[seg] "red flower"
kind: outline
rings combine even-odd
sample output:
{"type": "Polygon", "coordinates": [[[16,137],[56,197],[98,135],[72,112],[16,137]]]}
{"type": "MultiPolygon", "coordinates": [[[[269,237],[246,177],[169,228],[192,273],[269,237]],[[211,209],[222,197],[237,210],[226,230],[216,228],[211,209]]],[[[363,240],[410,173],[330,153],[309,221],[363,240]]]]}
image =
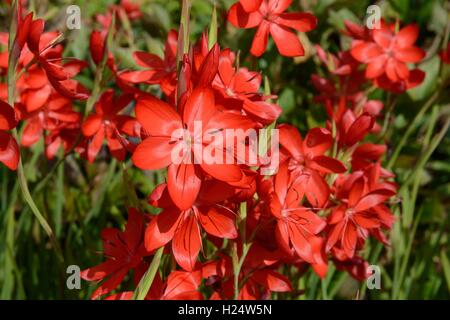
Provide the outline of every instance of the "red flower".
{"type": "Polygon", "coordinates": [[[318,56],[322,63],[326,65],[329,72],[336,75],[340,76],[344,76],[348,75],[357,70],[359,64],[351,55],[349,51],[343,51],[339,52],[337,56],[331,53],[327,53],[318,45],[316,45],[315,48],[318,56]]]}
{"type": "Polygon", "coordinates": [[[225,49],[220,54],[218,72],[213,82],[213,87],[219,91],[223,97],[219,103],[231,109],[235,109],[242,110],[256,121],[265,124],[269,124],[275,121],[281,113],[281,108],[277,105],[265,102],[263,97],[258,93],[261,83],[261,77],[260,73],[250,71],[246,68],[234,68],[235,57],[231,50],[225,49]]]}
{"type": "MultiPolygon", "coordinates": [[[[289,279],[276,271],[276,264],[280,258],[255,243],[254,243],[250,249],[242,266],[239,278],[242,285],[239,289],[238,299],[245,300],[254,300],[269,299],[271,292],[288,292],[292,290],[292,286],[289,279]]],[[[210,298],[211,300],[228,299],[232,299],[234,295],[234,271],[231,258],[220,254],[219,260],[212,261],[205,263],[202,267],[202,274],[206,281],[206,285],[211,287],[215,290],[213,294],[210,298]]],[[[241,243],[238,243],[238,247],[241,248],[241,243]]],[[[239,252],[239,256],[243,253],[239,252]]]]}
{"type": "Polygon", "coordinates": [[[34,145],[44,134],[44,130],[48,130],[51,131],[67,124],[75,124],[78,128],[81,117],[79,113],[74,111],[70,100],[61,96],[57,92],[53,91],[45,105],[34,111],[28,112],[22,104],[16,104],[20,113],[20,118],[26,122],[20,143],[24,146],[28,147],[34,145]]]}
{"type": "Polygon", "coordinates": [[[348,109],[343,115],[340,123],[339,124],[339,141],[341,145],[344,145],[349,147],[354,145],[358,142],[362,140],[372,129],[374,125],[375,121],[374,116],[366,112],[357,117],[352,110],[348,109]]]}
{"type": "Polygon", "coordinates": [[[315,128],[309,131],[304,140],[303,140],[297,129],[289,125],[279,125],[280,141],[281,145],[288,151],[289,157],[289,168],[293,173],[293,179],[295,179],[297,184],[301,184],[306,197],[313,207],[323,207],[328,200],[330,191],[328,185],[322,175],[322,173],[342,173],[346,171],[345,166],[339,161],[324,154],[331,148],[333,142],[331,134],[328,130],[320,128],[315,128]]]}
{"type": "MultiPolygon", "coordinates": [[[[374,165],[364,176],[364,172],[358,171],[346,177],[342,177],[337,183],[338,191],[336,196],[342,203],[334,208],[328,219],[328,223],[330,226],[326,248],[329,250],[338,244],[347,258],[353,258],[357,247],[358,241],[363,241],[368,235],[370,229],[390,228],[393,222],[393,217],[389,210],[381,204],[394,195],[396,187],[392,184],[385,182],[379,182],[379,177],[380,171],[379,165],[374,165]]],[[[377,235],[381,236],[376,230],[377,235]]]]}
{"type": "Polygon", "coordinates": [[[327,260],[323,250],[325,245],[323,239],[317,235],[326,227],[326,223],[323,219],[306,207],[300,205],[304,194],[297,184],[292,182],[288,169],[288,162],[281,164],[278,172],[273,181],[273,193],[270,205],[271,212],[277,218],[277,226],[275,230],[275,236],[279,244],[286,252],[290,253],[292,247],[301,259],[311,264],[316,273],[322,278],[326,275],[327,269],[327,260]]]}
{"type": "Polygon", "coordinates": [[[117,160],[122,161],[125,159],[127,150],[131,151],[134,149],[130,142],[123,137],[124,134],[130,136],[137,136],[139,131],[137,122],[132,116],[117,114],[123,109],[133,100],[133,95],[125,94],[115,98],[113,90],[108,90],[101,96],[99,101],[95,104],[95,113],[89,115],[83,124],[82,129],[83,135],[89,138],[88,149],[87,153],[89,162],[93,162],[103,144],[104,139],[106,138],[110,152],[117,160]]]}
{"type": "Polygon", "coordinates": [[[385,88],[390,87],[386,82],[393,83],[403,83],[403,91],[415,84],[420,83],[423,79],[423,72],[417,69],[411,70],[408,69],[408,63],[417,63],[421,61],[425,55],[425,51],[413,45],[417,39],[419,32],[418,26],[413,24],[407,26],[396,32],[395,29],[395,24],[388,24],[382,21],[380,29],[373,29],[370,39],[360,40],[355,40],[352,45],[351,54],[357,60],[368,65],[367,66],[365,74],[368,79],[377,79],[375,83],[380,86],[385,88]]]}
{"type": "MultiPolygon", "coordinates": [[[[202,181],[202,176],[207,175],[229,183],[238,183],[243,177],[241,170],[237,163],[227,164],[219,164],[214,161],[203,161],[204,151],[209,144],[214,143],[215,137],[222,134],[225,129],[250,128],[253,124],[244,117],[233,113],[222,110],[216,105],[213,91],[208,88],[197,88],[190,94],[182,108],[183,112],[182,117],[178,114],[172,106],[152,96],[142,96],[138,101],[136,108],[136,116],[148,135],[137,147],[132,157],[133,162],[137,167],[147,170],[155,170],[168,167],[168,191],[175,204],[182,210],[190,209],[197,197],[202,181]],[[196,127],[196,123],[201,123],[202,128],[196,127]],[[173,157],[178,157],[180,161],[174,161],[173,157]]],[[[224,144],[214,151],[225,159],[230,152],[224,144]]]]}
{"type": "Polygon", "coordinates": [[[164,60],[157,56],[157,55],[139,51],[134,53],[134,58],[139,66],[146,68],[145,70],[133,71],[127,71],[120,74],[119,77],[127,82],[138,83],[159,84],[165,95],[170,96],[174,93],[177,84],[176,79],[176,70],[177,64],[176,60],[178,36],[177,31],[171,30],[168,35],[165,46],[164,55],[164,60]]]}
{"type": "Polygon", "coordinates": [[[103,295],[108,293],[118,287],[118,286],[130,270],[138,268],[143,262],[142,258],[150,254],[145,249],[143,241],[144,229],[144,215],[130,208],[126,226],[123,232],[115,228],[107,228],[103,229],[101,235],[103,242],[104,254],[107,260],[100,264],[82,271],[81,276],[84,280],[91,281],[98,281],[106,279],[94,292],[91,299],[95,299],[103,295]]]}
{"type": "Polygon", "coordinates": [[[17,123],[16,116],[13,108],[8,104],[0,100],[0,161],[11,170],[16,170],[19,162],[20,157],[20,153],[19,148],[16,141],[13,136],[5,131],[11,130],[16,127],[17,123]]]}
{"type": "MultiPolygon", "coordinates": [[[[30,50],[34,55],[36,60],[44,70],[50,83],[58,93],[70,99],[76,99],[83,100],[88,98],[88,96],[85,89],[78,84],[75,80],[71,79],[74,75],[73,70],[68,63],[64,64],[62,63],[63,59],[59,57],[53,57],[48,55],[48,51],[57,39],[57,36],[49,42],[45,47],[41,41],[40,41],[43,34],[45,22],[41,19],[36,19],[31,24],[27,43],[30,50]]],[[[79,70],[86,66],[86,62],[74,59],[70,59],[70,65],[77,64],[79,70]]]]}
{"type": "Polygon", "coordinates": [[[59,148],[62,147],[65,152],[67,152],[75,146],[75,151],[81,154],[85,159],[85,146],[83,142],[79,143],[80,123],[67,123],[67,122],[62,125],[51,131],[45,136],[45,153],[46,157],[50,160],[54,158],[57,153],[59,148]]]}
{"type": "Polygon", "coordinates": [[[304,49],[299,39],[295,33],[289,30],[292,29],[302,32],[312,31],[318,23],[316,17],[308,13],[291,13],[284,12],[291,4],[293,0],[262,0],[258,10],[249,12],[245,9],[253,6],[243,6],[242,2],[235,3],[229,10],[228,19],[235,26],[241,28],[258,28],[253,40],[251,51],[252,54],[259,57],[265,52],[267,46],[269,33],[272,36],[281,55],[291,57],[304,55],[304,49]]]}
{"type": "Polygon", "coordinates": [[[175,259],[183,269],[190,271],[195,268],[197,257],[202,245],[202,239],[200,231],[200,226],[209,234],[216,237],[223,238],[232,239],[237,237],[237,233],[234,214],[227,208],[218,204],[233,195],[233,189],[226,184],[216,181],[203,182],[202,188],[195,203],[190,208],[183,210],[178,209],[174,204],[168,194],[167,189],[165,184],[158,186],[154,191],[150,197],[153,205],[164,208],[164,210],[149,223],[145,233],[145,245],[148,251],[152,251],[172,241],[172,250],[175,259]]]}
{"type": "MultiPolygon", "coordinates": [[[[162,281],[159,273],[156,274],[152,284],[144,300],[203,300],[203,295],[198,290],[202,277],[201,269],[190,272],[184,271],[172,271],[167,278],[166,282],[162,281]]],[[[131,300],[134,291],[125,291],[127,292],[122,292],[109,296],[104,300],[131,300]]]]}

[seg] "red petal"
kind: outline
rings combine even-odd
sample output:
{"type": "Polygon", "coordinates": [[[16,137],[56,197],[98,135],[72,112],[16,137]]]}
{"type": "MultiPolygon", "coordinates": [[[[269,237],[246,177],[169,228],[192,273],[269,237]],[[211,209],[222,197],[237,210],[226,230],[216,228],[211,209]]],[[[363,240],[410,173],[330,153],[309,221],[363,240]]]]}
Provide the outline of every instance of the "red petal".
{"type": "Polygon", "coordinates": [[[409,47],[407,48],[400,48],[396,50],[395,51],[395,58],[403,62],[410,63],[415,63],[419,62],[425,57],[425,53],[421,48],[415,47],[409,47]]]}
{"type": "Polygon", "coordinates": [[[171,241],[178,226],[181,215],[180,211],[176,209],[170,208],[172,209],[166,209],[157,216],[152,219],[148,225],[145,231],[145,235],[144,239],[145,247],[148,252],[151,252],[163,246],[171,241]]]}
{"type": "Polygon", "coordinates": [[[33,118],[26,122],[23,134],[21,138],[20,143],[24,146],[30,146],[36,143],[42,136],[43,132],[43,128],[41,123],[39,119],[35,118],[33,118]]]}
{"type": "Polygon", "coordinates": [[[259,25],[263,18],[261,14],[258,11],[249,13],[250,12],[246,12],[242,5],[240,3],[236,3],[229,9],[228,16],[228,21],[238,28],[253,28],[259,25]]]}
{"type": "Polygon", "coordinates": [[[183,111],[183,121],[187,126],[189,131],[193,133],[195,128],[193,123],[200,120],[204,130],[210,119],[216,112],[214,94],[212,90],[208,88],[196,88],[188,98],[183,111]]]}
{"type": "Polygon", "coordinates": [[[164,291],[164,296],[163,298],[168,300],[175,299],[183,299],[179,297],[182,295],[186,297],[190,295],[195,295],[197,298],[200,293],[196,291],[201,282],[200,273],[196,272],[172,271],[167,279],[167,286],[164,291]]]}
{"type": "Polygon", "coordinates": [[[383,53],[379,46],[373,43],[365,42],[363,42],[358,44],[351,49],[351,55],[357,60],[361,62],[366,63],[370,61],[372,59],[382,54],[384,54],[383,53]]]}
{"type": "Polygon", "coordinates": [[[261,5],[262,1],[263,0],[239,0],[240,4],[241,4],[243,9],[247,12],[252,12],[258,10],[261,5]]]}
{"type": "Polygon", "coordinates": [[[84,136],[89,137],[93,136],[100,128],[101,127],[103,118],[99,115],[95,114],[92,114],[87,117],[82,126],[82,131],[84,136]]]}
{"type": "Polygon", "coordinates": [[[418,37],[419,33],[419,29],[418,25],[414,24],[409,24],[411,25],[406,26],[399,31],[396,36],[396,43],[399,47],[404,48],[406,48],[412,46],[416,41],[418,37]]]}
{"type": "Polygon", "coordinates": [[[182,128],[181,118],[172,106],[150,95],[147,95],[138,99],[135,112],[136,112],[136,118],[150,135],[171,137],[175,130],[182,128]]]}
{"type": "Polygon", "coordinates": [[[52,88],[49,86],[44,86],[44,87],[37,90],[28,90],[24,96],[24,103],[28,112],[31,112],[39,109],[45,105],[47,103],[52,92],[52,88]]]}
{"type": "Polygon", "coordinates": [[[289,57],[304,56],[304,49],[297,35],[289,30],[285,27],[278,25],[274,23],[270,23],[270,32],[281,55],[289,57]]]}
{"type": "Polygon", "coordinates": [[[255,116],[264,124],[269,124],[273,122],[278,118],[282,111],[281,107],[275,104],[270,103],[263,101],[257,101],[245,100],[243,106],[244,110],[251,114],[255,116]]]}
{"type": "Polygon", "coordinates": [[[312,30],[316,28],[317,24],[317,18],[313,15],[309,13],[302,13],[284,13],[280,14],[278,20],[277,18],[277,23],[284,26],[289,27],[301,32],[307,32],[312,30]]]}
{"type": "Polygon", "coordinates": [[[39,45],[41,36],[44,30],[44,27],[45,23],[43,19],[37,19],[33,21],[32,21],[30,26],[30,30],[28,36],[28,41],[27,41],[29,49],[36,55],[39,55],[39,45]]]}
{"type": "Polygon", "coordinates": [[[267,47],[268,41],[269,32],[270,24],[265,21],[261,21],[263,22],[258,22],[259,26],[255,35],[252,42],[252,46],[250,51],[252,55],[256,56],[257,57],[261,56],[265,51],[267,47]]]}
{"type": "Polygon", "coordinates": [[[387,61],[387,57],[384,55],[380,55],[380,56],[373,59],[369,61],[365,72],[365,74],[366,78],[371,79],[376,78],[382,75],[385,71],[385,66],[387,61]]]}
{"type": "Polygon", "coordinates": [[[287,292],[292,290],[292,287],[288,278],[282,275],[275,271],[271,270],[258,270],[253,273],[251,278],[267,289],[274,292],[287,292]]]}
{"type": "Polygon", "coordinates": [[[145,82],[150,81],[153,76],[155,75],[155,71],[153,70],[140,70],[138,71],[129,71],[123,72],[119,74],[120,79],[121,79],[127,82],[136,83],[141,83],[145,82]]]}
{"type": "Polygon", "coordinates": [[[314,170],[310,170],[310,175],[308,179],[307,185],[305,187],[305,195],[310,203],[314,207],[323,207],[326,203],[328,201],[330,190],[328,185],[322,176],[314,170]]]}
{"type": "Polygon", "coordinates": [[[16,170],[19,162],[20,157],[20,153],[19,148],[15,139],[9,134],[5,132],[0,132],[0,161],[11,170],[16,170]]]}
{"type": "Polygon", "coordinates": [[[318,157],[314,157],[313,162],[311,166],[311,168],[326,173],[342,173],[346,172],[346,168],[343,164],[343,163],[338,160],[335,159],[327,156],[316,156],[318,157]]]}
{"type": "Polygon", "coordinates": [[[147,68],[149,67],[155,69],[159,69],[164,68],[164,63],[160,57],[154,54],[138,51],[133,54],[135,60],[136,60],[137,64],[141,66],[142,67],[147,68]]]}
{"type": "Polygon", "coordinates": [[[172,242],[172,248],[175,259],[180,266],[185,270],[190,271],[194,269],[197,258],[202,244],[200,232],[197,221],[194,214],[190,214],[182,223],[175,233],[172,242]]]}
{"type": "Polygon", "coordinates": [[[103,144],[104,139],[105,137],[103,128],[101,128],[93,137],[88,146],[88,161],[92,163],[95,159],[103,144]]]}
{"type": "Polygon", "coordinates": [[[177,206],[181,210],[186,210],[191,208],[196,199],[201,186],[201,180],[196,172],[195,165],[182,163],[177,165],[173,164],[169,166],[167,179],[168,185],[168,190],[171,197],[173,201],[177,206]]]}
{"type": "Polygon", "coordinates": [[[363,211],[369,209],[382,203],[394,195],[395,195],[395,192],[386,189],[382,189],[380,190],[372,191],[372,192],[366,195],[359,200],[354,208],[356,212],[357,211],[363,211]]]}
{"type": "Polygon", "coordinates": [[[388,49],[392,43],[393,39],[394,39],[393,34],[388,28],[380,28],[382,29],[377,29],[373,30],[373,37],[376,43],[383,48],[388,49]]]}
{"type": "Polygon", "coordinates": [[[300,258],[304,260],[309,263],[314,263],[314,259],[312,249],[311,242],[305,237],[307,236],[300,226],[294,223],[288,223],[288,227],[289,237],[293,247],[300,258]]]}
{"type": "Polygon", "coordinates": [[[364,114],[362,115],[356,119],[350,127],[346,135],[345,141],[346,145],[351,146],[353,145],[364,138],[364,137],[370,130],[373,126],[374,122],[374,117],[366,114],[364,114]]]}
{"type": "Polygon", "coordinates": [[[346,225],[344,230],[344,234],[342,240],[342,244],[345,254],[349,257],[347,258],[352,258],[354,255],[356,247],[357,239],[357,232],[356,227],[353,222],[349,221],[346,225]]]}
{"type": "Polygon", "coordinates": [[[199,76],[196,83],[198,87],[203,87],[211,85],[212,82],[217,74],[219,63],[220,50],[217,42],[211,49],[203,61],[198,72],[199,76]]]}
{"type": "Polygon", "coordinates": [[[95,64],[99,64],[102,61],[104,53],[104,37],[103,37],[101,32],[99,31],[93,30],[90,36],[90,50],[91,56],[95,64]]]}
{"type": "Polygon", "coordinates": [[[303,154],[302,147],[302,138],[297,128],[293,126],[287,124],[283,124],[278,127],[279,131],[279,136],[281,145],[286,148],[293,157],[295,157],[303,154]]]}
{"type": "Polygon", "coordinates": [[[236,228],[235,220],[235,216],[230,211],[225,208],[219,207],[214,207],[205,213],[204,213],[200,209],[198,217],[200,223],[206,232],[217,237],[222,238],[233,239],[237,237],[238,235],[236,228]]]}
{"type": "Polygon", "coordinates": [[[16,115],[14,110],[10,105],[5,102],[1,100],[0,101],[0,130],[10,130],[16,127],[17,123],[16,115]]]}
{"type": "Polygon", "coordinates": [[[155,137],[151,136],[146,138],[143,142],[138,145],[132,156],[132,160],[135,166],[141,169],[146,170],[156,170],[161,169],[166,167],[172,163],[172,150],[174,149],[174,145],[171,141],[170,137],[155,137]]]}
{"type": "Polygon", "coordinates": [[[96,299],[101,296],[104,295],[117,288],[122,281],[128,272],[130,270],[124,266],[123,268],[119,270],[115,273],[107,280],[101,284],[93,294],[90,299],[96,299]]]}
{"type": "Polygon", "coordinates": [[[284,12],[291,4],[293,0],[269,0],[268,6],[268,10],[271,12],[279,14],[280,13],[284,12]]]}
{"type": "Polygon", "coordinates": [[[306,150],[304,151],[310,153],[314,156],[318,156],[322,155],[332,146],[333,140],[330,132],[326,129],[317,127],[317,128],[310,129],[305,138],[304,145],[306,150]]]}

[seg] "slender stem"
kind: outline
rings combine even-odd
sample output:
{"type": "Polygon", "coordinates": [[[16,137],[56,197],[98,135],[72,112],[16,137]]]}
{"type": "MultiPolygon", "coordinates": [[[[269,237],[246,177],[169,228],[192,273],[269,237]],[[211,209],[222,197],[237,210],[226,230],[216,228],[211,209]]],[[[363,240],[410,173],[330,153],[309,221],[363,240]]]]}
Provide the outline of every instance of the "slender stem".
{"type": "MultiPolygon", "coordinates": [[[[53,231],[35,203],[29,191],[22,161],[22,156],[20,156],[17,171],[17,175],[23,198],[35,216],[42,227],[53,243],[59,258],[62,259],[62,255],[57,244],[53,231]]],[[[20,52],[15,52],[17,48],[14,42],[17,30],[17,22],[14,16],[14,13],[13,16],[10,27],[9,40],[8,62],[7,79],[8,104],[14,107],[16,91],[16,69],[20,52]]],[[[16,128],[11,131],[15,139],[19,141],[19,139],[19,138],[16,128]]],[[[13,8],[18,4],[14,1],[13,8]]]]}
{"type": "Polygon", "coordinates": [[[438,146],[441,141],[444,137],[446,133],[450,126],[450,118],[449,116],[444,124],[440,132],[435,136],[430,145],[427,149],[425,153],[421,158],[415,167],[413,171],[402,185],[402,188],[404,188],[412,182],[417,174],[421,171],[432,154],[438,146]]]}
{"type": "Polygon", "coordinates": [[[150,289],[160,264],[162,255],[164,250],[164,246],[157,250],[149,267],[149,268],[141,279],[132,297],[133,300],[144,300],[147,294],[150,289]]]}
{"type": "Polygon", "coordinates": [[[394,164],[407,141],[417,126],[419,122],[423,119],[423,117],[429,109],[435,102],[439,96],[439,90],[437,90],[427,101],[422,107],[416,115],[413,120],[408,127],[406,131],[402,136],[393,153],[386,167],[388,170],[391,169],[394,164]]]}
{"type": "Polygon", "coordinates": [[[250,249],[252,245],[252,243],[243,243],[243,250],[241,258],[239,259],[238,251],[238,247],[236,242],[233,243],[232,254],[233,273],[234,275],[234,300],[237,300],[239,296],[240,287],[239,280],[240,271],[241,271],[243,264],[250,249]]]}

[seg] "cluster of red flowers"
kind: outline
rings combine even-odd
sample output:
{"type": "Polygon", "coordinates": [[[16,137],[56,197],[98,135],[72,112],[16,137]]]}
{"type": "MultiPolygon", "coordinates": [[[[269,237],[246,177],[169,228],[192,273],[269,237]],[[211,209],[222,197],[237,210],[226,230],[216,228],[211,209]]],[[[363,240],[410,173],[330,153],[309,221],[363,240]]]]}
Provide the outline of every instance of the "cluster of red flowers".
{"type": "MultiPolygon", "coordinates": [[[[0,100],[0,161],[14,170],[19,160],[19,148],[12,135],[6,132],[13,129],[20,119],[24,126],[20,144],[29,147],[45,136],[46,156],[52,159],[61,145],[66,152],[75,150],[92,163],[106,140],[111,155],[121,162],[131,153],[134,166],[144,170],[167,169],[167,182],[156,187],[148,198],[149,204],[162,210],[158,215],[143,214],[136,209],[129,209],[126,231],[106,227],[101,234],[106,262],[83,271],[82,276],[87,281],[103,281],[91,298],[105,297],[118,287],[130,271],[134,269],[134,283],[138,285],[157,249],[164,247],[164,253],[172,253],[174,261],[169,274],[157,272],[147,296],[148,299],[227,299],[235,297],[243,299],[262,299],[270,297],[271,292],[287,292],[292,290],[290,279],[279,272],[281,265],[288,264],[304,274],[310,265],[318,277],[325,278],[330,261],[359,280],[365,279],[367,263],[359,254],[369,235],[388,245],[385,233],[395,221],[388,204],[397,193],[393,174],[381,167],[381,160],[386,151],[386,145],[364,142],[367,135],[379,133],[381,129],[377,121],[383,110],[383,102],[368,99],[363,90],[370,84],[396,92],[402,92],[420,83],[425,75],[418,69],[409,70],[408,64],[420,62],[425,53],[414,45],[419,29],[412,25],[401,28],[383,22],[380,30],[370,30],[348,22],[345,33],[353,38],[351,50],[333,55],[316,46],[317,55],[327,67],[328,77],[312,76],[312,82],[321,93],[315,98],[325,106],[329,119],[325,127],[312,128],[303,137],[295,127],[285,124],[277,125],[280,142],[280,162],[275,175],[267,176],[261,173],[262,166],[252,166],[240,159],[236,149],[215,146],[215,152],[236,159],[234,163],[220,164],[195,161],[199,156],[196,144],[214,144],[214,135],[229,129],[239,130],[258,129],[274,125],[281,112],[272,95],[262,94],[262,74],[236,65],[236,55],[231,49],[220,49],[218,44],[209,46],[207,34],[177,61],[178,33],[172,30],[168,35],[163,57],[144,52],[135,52],[134,57],[141,70],[118,70],[118,65],[106,46],[108,32],[95,30],[90,37],[91,59],[97,67],[104,60],[116,85],[115,89],[104,90],[95,102],[93,110],[77,111],[72,101],[87,99],[91,94],[73,79],[88,63],[62,57],[63,48],[58,32],[44,32],[44,21],[28,15],[23,19],[21,9],[18,13],[19,30],[14,43],[18,60],[17,96],[13,107],[0,100]],[[158,85],[164,96],[164,100],[141,90],[146,85],[158,85]],[[181,153],[182,163],[172,161],[174,151],[181,153]],[[202,131],[195,130],[195,121],[202,121],[202,131]],[[178,129],[185,130],[183,135],[173,136],[178,129]]],[[[318,21],[312,14],[285,12],[293,0],[240,0],[229,9],[228,20],[238,28],[257,28],[251,50],[252,55],[260,56],[265,52],[270,33],[281,55],[289,57],[304,55],[304,50],[294,30],[304,32],[314,29],[318,21]]],[[[126,1],[120,9],[132,19],[140,17],[139,8],[126,1]]],[[[98,18],[104,29],[111,29],[113,10],[98,18]]],[[[8,53],[0,54],[0,73],[7,74],[8,53]]],[[[131,299],[133,292],[126,291],[106,297],[110,299],[131,299]]],[[[6,86],[1,86],[0,99],[6,100],[6,86]]],[[[2,35],[0,39],[6,45],[8,36],[2,35]]],[[[247,147],[246,140],[237,142],[247,147]]]]}

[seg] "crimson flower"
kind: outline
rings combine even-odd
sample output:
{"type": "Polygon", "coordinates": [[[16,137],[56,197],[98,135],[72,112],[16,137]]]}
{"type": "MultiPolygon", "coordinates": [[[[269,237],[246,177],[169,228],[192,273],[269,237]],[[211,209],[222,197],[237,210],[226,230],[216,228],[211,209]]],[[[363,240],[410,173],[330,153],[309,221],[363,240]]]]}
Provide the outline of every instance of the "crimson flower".
{"type": "Polygon", "coordinates": [[[235,109],[242,110],[256,121],[265,124],[269,124],[275,121],[281,113],[281,107],[275,104],[265,102],[263,97],[258,93],[261,83],[261,74],[256,72],[250,71],[246,68],[234,68],[235,56],[229,49],[225,49],[220,53],[218,72],[213,82],[213,87],[221,93],[222,97],[219,103],[231,109],[235,109]]]}
{"type": "MultiPolygon", "coordinates": [[[[45,21],[41,19],[37,19],[32,21],[27,43],[30,50],[39,64],[44,70],[50,83],[58,93],[70,99],[75,99],[84,100],[88,98],[86,91],[80,84],[71,78],[75,75],[72,69],[68,67],[67,63],[65,64],[62,63],[63,59],[59,57],[48,56],[48,51],[57,39],[57,37],[51,40],[47,46],[43,46],[43,44],[40,40],[44,32],[45,21]]],[[[74,59],[70,59],[70,63],[79,65],[78,70],[86,66],[86,62],[74,59]]]]}
{"type": "MultiPolygon", "coordinates": [[[[288,292],[292,290],[292,286],[288,278],[277,272],[276,269],[279,258],[256,243],[254,243],[250,249],[242,266],[240,276],[240,282],[244,283],[239,289],[238,299],[245,300],[254,300],[269,299],[271,292],[288,292]]],[[[202,266],[202,274],[206,281],[206,285],[213,288],[214,292],[210,298],[211,300],[232,299],[234,294],[234,280],[233,282],[234,271],[231,258],[220,254],[220,259],[207,262],[202,266]]],[[[241,248],[241,243],[238,243],[238,247],[241,248]]],[[[237,254],[242,256],[242,251],[237,254]]]]}
{"type": "Polygon", "coordinates": [[[218,204],[233,195],[233,188],[222,182],[209,180],[203,183],[199,195],[192,207],[185,210],[181,210],[176,207],[168,194],[165,183],[155,189],[150,198],[153,205],[164,208],[164,210],[151,221],[148,226],[145,233],[145,245],[148,251],[152,251],[172,241],[172,249],[174,257],[178,264],[184,269],[188,271],[194,270],[199,252],[202,245],[202,239],[200,231],[200,226],[210,235],[221,238],[233,239],[237,237],[237,233],[234,214],[227,208],[218,204]]]}
{"type": "Polygon", "coordinates": [[[123,137],[124,134],[130,136],[137,136],[139,131],[137,121],[132,117],[127,115],[117,114],[133,101],[134,96],[130,94],[123,94],[115,99],[113,90],[109,90],[102,94],[95,106],[95,112],[87,117],[82,126],[82,131],[84,136],[90,139],[87,152],[89,162],[94,161],[103,144],[104,139],[106,138],[110,152],[114,157],[120,161],[124,160],[126,156],[127,150],[131,151],[134,149],[130,142],[123,137]]]}
{"type": "Polygon", "coordinates": [[[358,142],[362,140],[372,129],[374,125],[375,121],[374,116],[367,112],[362,113],[360,116],[356,116],[352,110],[348,109],[344,113],[341,120],[339,124],[339,140],[340,144],[344,145],[349,147],[354,145],[358,142]]]}
{"type": "Polygon", "coordinates": [[[417,63],[423,59],[425,55],[425,51],[413,45],[417,39],[419,32],[418,25],[412,24],[404,27],[397,32],[395,30],[395,24],[388,24],[383,21],[381,24],[381,28],[372,30],[371,38],[363,40],[355,40],[352,45],[351,54],[357,60],[368,65],[364,75],[369,79],[376,79],[375,82],[379,87],[389,88],[396,84],[401,86],[403,91],[415,85],[420,84],[424,77],[424,72],[418,69],[409,70],[407,63],[417,63]]]}
{"type": "Polygon", "coordinates": [[[71,123],[66,122],[51,131],[45,136],[45,154],[48,159],[53,159],[56,155],[61,146],[65,152],[67,152],[72,149],[72,148],[86,159],[85,152],[86,147],[84,142],[79,143],[80,123],[71,123]]]}
{"type": "Polygon", "coordinates": [[[284,124],[279,126],[280,140],[281,145],[286,149],[289,155],[289,168],[293,173],[293,178],[296,180],[296,184],[301,184],[303,191],[310,204],[315,207],[323,207],[328,200],[330,191],[327,183],[322,175],[324,173],[342,173],[346,171],[345,166],[339,161],[324,154],[331,148],[333,141],[331,134],[328,130],[321,128],[317,128],[311,129],[303,140],[300,134],[296,128],[289,125],[284,124]]]}
{"type": "Polygon", "coordinates": [[[94,292],[91,299],[95,299],[103,295],[108,293],[118,287],[118,286],[130,270],[138,268],[143,263],[143,257],[150,255],[145,249],[143,241],[144,231],[144,215],[133,209],[129,209],[128,221],[123,232],[115,228],[106,228],[102,230],[101,235],[103,243],[104,254],[107,260],[99,265],[86,269],[81,272],[81,276],[84,280],[91,281],[98,281],[105,280],[94,292]]]}
{"type": "Polygon", "coordinates": [[[376,229],[376,236],[382,237],[378,230],[382,227],[385,228],[390,228],[393,222],[393,217],[389,210],[382,204],[387,200],[396,194],[395,185],[385,182],[379,182],[380,170],[379,165],[374,165],[365,173],[362,171],[358,171],[340,179],[337,183],[339,190],[336,196],[340,200],[340,204],[334,208],[328,219],[328,223],[330,226],[326,247],[327,251],[334,247],[337,243],[347,258],[353,258],[359,241],[363,241],[369,235],[369,230],[376,229]]]}
{"type": "Polygon", "coordinates": [[[187,98],[183,107],[182,117],[175,111],[174,107],[150,95],[143,96],[138,100],[136,108],[136,116],[148,136],[137,147],[132,157],[133,163],[138,167],[145,170],[155,170],[164,168],[168,166],[168,191],[175,204],[182,210],[190,209],[196,199],[202,183],[202,176],[206,174],[227,183],[237,183],[242,179],[243,175],[237,162],[228,164],[214,161],[204,161],[205,150],[214,146],[214,153],[224,160],[230,155],[234,157],[233,151],[227,150],[224,142],[221,146],[215,144],[215,138],[222,135],[226,129],[247,129],[252,127],[253,123],[242,116],[219,108],[215,103],[214,92],[209,88],[201,87],[194,90],[187,98]],[[197,123],[201,123],[202,128],[198,128],[197,123]]]}
{"type": "Polygon", "coordinates": [[[16,141],[13,136],[5,131],[11,130],[15,128],[17,124],[16,115],[14,109],[8,104],[0,99],[0,161],[11,170],[16,170],[19,162],[20,157],[20,153],[19,148],[16,141]]]}
{"type": "Polygon", "coordinates": [[[292,183],[288,167],[288,163],[284,162],[280,167],[278,172],[274,179],[272,198],[270,202],[270,207],[272,214],[277,218],[277,226],[275,230],[275,236],[279,244],[286,252],[291,253],[291,246],[301,259],[311,264],[315,272],[322,278],[326,275],[327,269],[327,260],[324,254],[324,241],[318,234],[326,227],[326,223],[323,219],[306,207],[300,206],[303,196],[303,191],[294,183],[292,183]]]}
{"type": "Polygon", "coordinates": [[[22,104],[16,104],[20,113],[20,118],[25,121],[25,127],[20,142],[23,146],[28,147],[34,145],[44,134],[44,130],[47,130],[51,131],[67,124],[75,124],[78,128],[81,117],[79,113],[74,111],[70,100],[61,96],[58,93],[54,92],[49,97],[49,101],[39,109],[31,112],[28,112],[22,104]]]}
{"type": "Polygon", "coordinates": [[[159,84],[165,95],[170,96],[174,93],[177,84],[176,77],[176,69],[177,65],[176,60],[178,35],[177,31],[171,30],[168,35],[165,45],[164,55],[164,59],[162,59],[157,55],[140,51],[134,53],[134,58],[137,64],[146,69],[135,71],[127,71],[120,74],[119,77],[125,81],[133,83],[138,83],[159,84]]]}
{"type": "Polygon", "coordinates": [[[304,49],[299,39],[295,33],[289,30],[292,29],[302,32],[307,32],[312,30],[317,26],[317,21],[316,17],[309,13],[302,13],[298,12],[292,13],[288,12],[284,12],[291,4],[293,0],[262,0],[258,9],[250,12],[245,10],[249,8],[253,9],[254,7],[246,5],[250,1],[236,2],[230,9],[228,15],[228,20],[235,26],[239,28],[253,28],[258,27],[252,43],[251,52],[253,55],[259,57],[265,52],[267,47],[269,34],[272,36],[281,55],[292,57],[304,55],[304,49]]]}

